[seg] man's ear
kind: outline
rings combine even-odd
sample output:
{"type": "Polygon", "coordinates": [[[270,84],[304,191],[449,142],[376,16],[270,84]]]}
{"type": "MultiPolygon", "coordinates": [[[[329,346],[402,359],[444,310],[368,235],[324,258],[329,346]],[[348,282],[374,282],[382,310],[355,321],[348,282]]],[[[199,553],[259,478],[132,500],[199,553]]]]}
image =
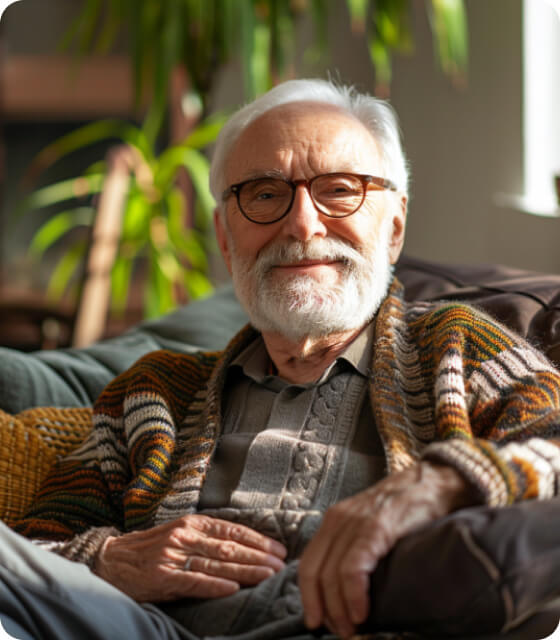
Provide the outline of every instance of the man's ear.
{"type": "Polygon", "coordinates": [[[402,195],[399,203],[392,212],[393,225],[393,229],[389,245],[389,255],[391,264],[395,264],[399,257],[404,243],[407,211],[407,197],[402,195]]]}
{"type": "Polygon", "coordinates": [[[220,212],[217,207],[214,211],[214,223],[218,245],[229,273],[232,274],[231,265],[231,259],[228,234],[225,228],[225,223],[224,216],[227,214],[220,212]]]}

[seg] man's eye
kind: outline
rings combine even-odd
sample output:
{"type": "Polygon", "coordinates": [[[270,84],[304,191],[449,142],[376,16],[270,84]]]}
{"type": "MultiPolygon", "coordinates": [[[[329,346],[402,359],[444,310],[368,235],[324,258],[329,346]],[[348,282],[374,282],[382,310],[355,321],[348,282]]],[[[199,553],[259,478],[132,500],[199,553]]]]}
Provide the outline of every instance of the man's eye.
{"type": "Polygon", "coordinates": [[[350,185],[342,183],[327,185],[321,192],[323,196],[354,196],[358,191],[350,185]]]}
{"type": "Polygon", "coordinates": [[[267,200],[275,198],[277,194],[276,194],[272,192],[261,192],[263,193],[256,194],[254,197],[255,200],[267,200]]]}

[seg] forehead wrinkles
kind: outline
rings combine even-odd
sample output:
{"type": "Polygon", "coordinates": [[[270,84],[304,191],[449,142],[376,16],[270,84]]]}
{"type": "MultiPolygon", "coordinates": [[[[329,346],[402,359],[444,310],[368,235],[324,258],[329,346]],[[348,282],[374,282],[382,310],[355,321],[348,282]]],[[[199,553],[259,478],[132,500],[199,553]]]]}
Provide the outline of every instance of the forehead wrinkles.
{"type": "Polygon", "coordinates": [[[373,172],[379,158],[376,142],[364,125],[351,115],[326,105],[298,104],[280,106],[271,110],[250,124],[234,145],[227,164],[226,172],[229,182],[248,178],[264,169],[275,169],[292,174],[300,171],[306,174],[314,174],[331,170],[349,170],[355,167],[363,172],[373,172]]]}

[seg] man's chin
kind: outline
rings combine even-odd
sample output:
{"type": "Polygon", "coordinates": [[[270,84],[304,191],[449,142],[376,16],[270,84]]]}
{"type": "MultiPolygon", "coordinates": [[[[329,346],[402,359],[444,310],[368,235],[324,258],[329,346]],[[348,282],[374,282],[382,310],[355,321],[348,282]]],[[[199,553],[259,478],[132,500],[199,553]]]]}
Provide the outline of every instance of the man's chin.
{"type": "Polygon", "coordinates": [[[324,285],[312,279],[308,278],[304,280],[299,279],[291,282],[285,286],[276,287],[270,296],[267,297],[269,313],[289,319],[291,314],[295,314],[300,318],[309,317],[318,320],[322,320],[322,316],[331,316],[333,307],[338,307],[340,298],[332,288],[324,285]]]}
{"type": "Polygon", "coordinates": [[[341,318],[340,309],[340,301],[325,292],[321,293],[319,289],[305,286],[297,291],[276,291],[274,295],[261,296],[258,304],[249,310],[250,319],[255,327],[264,332],[278,333],[295,342],[308,337],[321,337],[333,332],[337,333],[354,327],[347,326],[350,319],[346,314],[341,318]]]}
{"type": "Polygon", "coordinates": [[[282,272],[275,270],[268,273],[260,291],[268,292],[278,299],[291,299],[296,305],[298,300],[310,298],[310,296],[319,300],[329,296],[334,291],[341,286],[339,273],[333,274],[332,272],[327,274],[315,273],[304,273],[282,272]]]}

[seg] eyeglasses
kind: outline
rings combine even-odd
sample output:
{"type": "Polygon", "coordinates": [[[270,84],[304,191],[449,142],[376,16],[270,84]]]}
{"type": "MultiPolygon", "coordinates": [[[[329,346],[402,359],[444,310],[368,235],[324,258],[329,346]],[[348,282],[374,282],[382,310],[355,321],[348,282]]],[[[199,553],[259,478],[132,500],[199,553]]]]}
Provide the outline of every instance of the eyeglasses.
{"type": "Polygon", "coordinates": [[[288,214],[293,204],[297,186],[302,185],[306,187],[316,209],[325,215],[334,218],[342,218],[352,215],[362,206],[368,190],[380,191],[385,190],[397,191],[397,187],[393,182],[384,178],[367,175],[347,173],[330,173],[316,176],[309,180],[304,179],[292,181],[270,177],[252,179],[231,185],[221,195],[225,201],[231,194],[235,194],[240,211],[249,220],[258,224],[270,224],[278,221],[288,214]]]}

